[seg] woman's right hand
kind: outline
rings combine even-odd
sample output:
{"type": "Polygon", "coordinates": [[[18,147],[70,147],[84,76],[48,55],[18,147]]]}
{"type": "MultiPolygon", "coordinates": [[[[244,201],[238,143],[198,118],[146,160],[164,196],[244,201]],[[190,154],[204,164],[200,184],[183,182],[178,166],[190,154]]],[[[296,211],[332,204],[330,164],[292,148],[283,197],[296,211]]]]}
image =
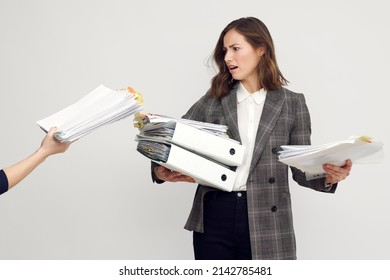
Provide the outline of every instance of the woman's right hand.
{"type": "Polygon", "coordinates": [[[195,181],[193,178],[186,175],[181,174],[180,172],[172,171],[169,169],[162,166],[157,166],[154,168],[154,172],[157,178],[164,181],[173,182],[186,182],[195,183],[195,181]]]}

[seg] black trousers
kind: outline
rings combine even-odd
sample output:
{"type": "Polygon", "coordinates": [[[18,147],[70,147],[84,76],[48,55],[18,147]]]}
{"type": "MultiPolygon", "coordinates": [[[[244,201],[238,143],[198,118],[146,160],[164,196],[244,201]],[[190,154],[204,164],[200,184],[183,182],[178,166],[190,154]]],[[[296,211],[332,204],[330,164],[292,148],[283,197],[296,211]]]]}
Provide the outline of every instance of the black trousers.
{"type": "Polygon", "coordinates": [[[204,233],[193,232],[193,241],[195,260],[246,260],[251,259],[251,251],[249,231],[247,203],[246,192],[234,192],[212,191],[206,194],[204,201],[204,233]]]}

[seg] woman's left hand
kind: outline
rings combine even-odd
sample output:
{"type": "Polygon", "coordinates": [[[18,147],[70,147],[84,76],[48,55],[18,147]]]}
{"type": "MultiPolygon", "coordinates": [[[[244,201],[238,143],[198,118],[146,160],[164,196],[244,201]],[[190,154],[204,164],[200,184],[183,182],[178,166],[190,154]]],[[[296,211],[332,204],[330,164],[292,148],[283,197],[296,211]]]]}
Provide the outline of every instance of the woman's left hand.
{"type": "Polygon", "coordinates": [[[352,167],[352,163],[351,160],[347,160],[344,166],[339,167],[334,165],[329,164],[325,164],[324,163],[323,168],[327,174],[326,181],[327,184],[334,184],[339,182],[343,180],[347,177],[349,176],[352,167]]]}

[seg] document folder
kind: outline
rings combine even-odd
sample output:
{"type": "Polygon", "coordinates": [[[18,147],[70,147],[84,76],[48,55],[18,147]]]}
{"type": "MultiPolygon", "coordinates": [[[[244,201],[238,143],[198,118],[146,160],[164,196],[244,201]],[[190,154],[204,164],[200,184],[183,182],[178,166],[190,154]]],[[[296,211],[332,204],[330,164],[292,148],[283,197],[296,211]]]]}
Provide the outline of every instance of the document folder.
{"type": "Polygon", "coordinates": [[[182,148],[174,144],[165,144],[160,142],[148,141],[138,139],[138,143],[137,150],[144,155],[150,157],[146,154],[152,154],[151,160],[169,169],[176,171],[193,178],[200,184],[217,188],[228,192],[232,191],[236,176],[235,171],[229,169],[229,168],[218,163],[182,148]],[[160,145],[159,151],[156,152],[156,145],[160,145]],[[162,144],[164,147],[160,148],[162,144]]]}
{"type": "Polygon", "coordinates": [[[217,161],[230,166],[238,166],[242,164],[245,151],[245,147],[235,140],[225,137],[216,135],[181,122],[177,121],[175,122],[171,122],[156,124],[146,124],[141,131],[140,135],[155,137],[156,139],[161,138],[168,142],[217,161]]]}

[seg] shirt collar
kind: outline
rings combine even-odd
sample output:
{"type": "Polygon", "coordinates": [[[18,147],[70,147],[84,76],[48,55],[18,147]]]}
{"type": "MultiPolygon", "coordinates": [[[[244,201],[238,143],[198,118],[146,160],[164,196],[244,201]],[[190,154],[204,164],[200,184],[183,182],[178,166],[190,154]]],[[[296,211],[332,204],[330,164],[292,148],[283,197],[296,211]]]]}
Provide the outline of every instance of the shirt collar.
{"type": "Polygon", "coordinates": [[[262,103],[265,99],[265,96],[267,92],[264,88],[263,90],[263,88],[258,91],[254,92],[255,93],[250,94],[243,85],[244,84],[240,83],[239,84],[237,91],[237,100],[239,104],[249,97],[252,96],[255,102],[258,104],[262,103]]]}

